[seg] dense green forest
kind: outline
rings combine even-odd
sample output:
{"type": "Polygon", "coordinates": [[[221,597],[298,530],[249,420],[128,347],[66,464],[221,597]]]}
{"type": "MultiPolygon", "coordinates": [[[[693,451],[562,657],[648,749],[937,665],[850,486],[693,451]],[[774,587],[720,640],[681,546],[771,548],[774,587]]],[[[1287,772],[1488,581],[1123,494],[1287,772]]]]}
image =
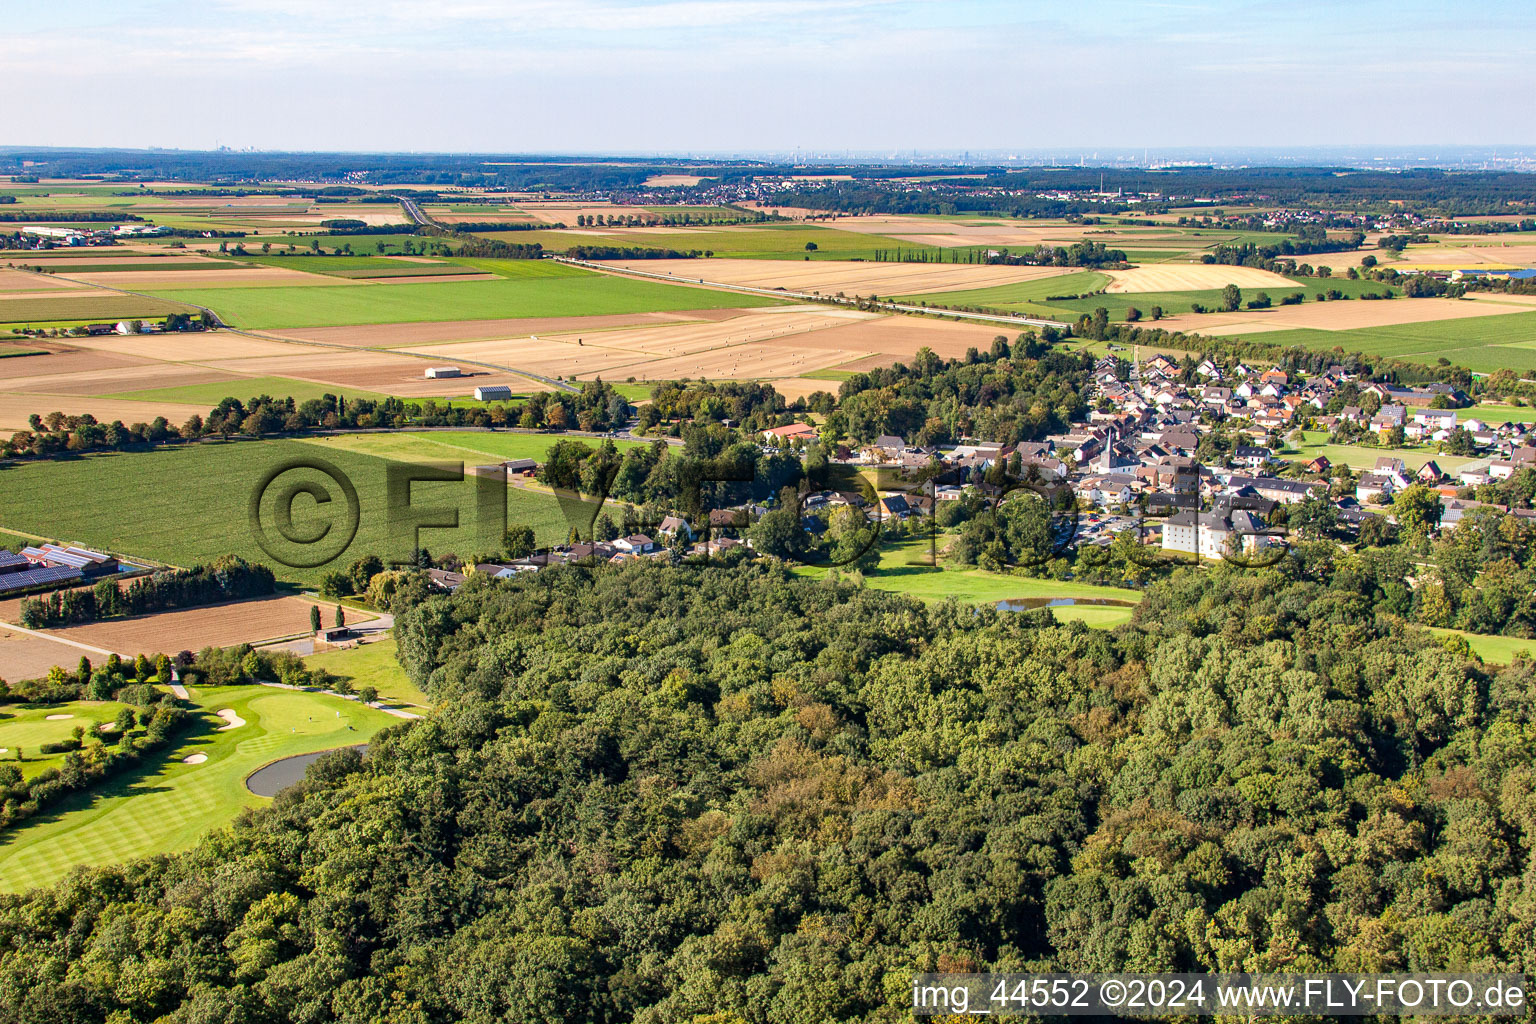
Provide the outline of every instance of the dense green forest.
{"type": "Polygon", "coordinates": [[[927,605],[839,580],[803,582],[768,564],[554,569],[504,582],[473,579],[453,597],[427,597],[399,616],[400,659],[444,709],[379,735],[363,758],[349,751],[322,760],[303,784],[184,855],[77,873],[53,889],[0,898],[0,1019],[22,1021],[617,1021],[804,1022],[905,1019],[911,972],[936,969],[1418,970],[1456,968],[1536,972],[1536,667],[1522,661],[1496,673],[1376,608],[1369,581],[1294,558],[1269,571],[1181,570],[1149,591],[1133,622],[1111,633],[959,604],[927,605]]]}

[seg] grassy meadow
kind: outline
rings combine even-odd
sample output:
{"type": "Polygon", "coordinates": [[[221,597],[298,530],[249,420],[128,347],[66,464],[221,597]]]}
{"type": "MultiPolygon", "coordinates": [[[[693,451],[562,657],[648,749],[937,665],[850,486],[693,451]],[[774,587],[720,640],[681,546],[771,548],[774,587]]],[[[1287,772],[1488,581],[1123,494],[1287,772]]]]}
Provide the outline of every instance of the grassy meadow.
{"type": "Polygon", "coordinates": [[[770,305],[776,300],[595,273],[549,263],[530,263],[530,273],[498,280],[452,281],[403,284],[359,284],[318,288],[302,286],[175,290],[178,298],[214,309],[228,324],[253,329],[264,329],[531,317],[555,317],[770,305]]]}

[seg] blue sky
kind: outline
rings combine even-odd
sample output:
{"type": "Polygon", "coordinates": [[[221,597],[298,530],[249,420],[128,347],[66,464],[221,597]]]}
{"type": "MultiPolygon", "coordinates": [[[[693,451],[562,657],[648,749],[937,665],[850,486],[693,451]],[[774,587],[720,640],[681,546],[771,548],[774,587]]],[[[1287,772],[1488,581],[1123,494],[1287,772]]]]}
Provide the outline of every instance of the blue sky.
{"type": "Polygon", "coordinates": [[[1521,2],[1150,0],[1011,0],[57,0],[12,2],[0,62],[8,94],[0,104],[0,144],[582,152],[912,150],[1428,143],[1536,143],[1536,4],[1521,2]]]}

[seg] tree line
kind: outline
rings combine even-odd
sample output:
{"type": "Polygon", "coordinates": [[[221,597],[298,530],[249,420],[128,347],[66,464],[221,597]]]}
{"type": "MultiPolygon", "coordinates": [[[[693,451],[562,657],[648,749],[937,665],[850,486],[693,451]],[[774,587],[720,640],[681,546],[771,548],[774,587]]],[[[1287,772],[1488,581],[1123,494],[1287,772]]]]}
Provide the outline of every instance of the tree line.
{"type": "Polygon", "coordinates": [[[125,589],[118,580],[102,580],[89,589],[58,590],[39,597],[23,599],[19,612],[21,624],[28,629],[55,628],[74,624],[269,595],[275,591],[275,576],[266,565],[248,563],[236,555],[226,555],[206,566],[183,569],[161,570],[132,581],[125,589]]]}

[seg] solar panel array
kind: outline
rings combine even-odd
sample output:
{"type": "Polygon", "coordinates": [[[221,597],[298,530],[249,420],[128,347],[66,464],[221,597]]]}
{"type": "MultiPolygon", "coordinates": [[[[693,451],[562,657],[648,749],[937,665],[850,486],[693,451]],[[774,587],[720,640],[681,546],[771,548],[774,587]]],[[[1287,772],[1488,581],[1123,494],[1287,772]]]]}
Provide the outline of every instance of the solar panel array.
{"type": "Polygon", "coordinates": [[[0,594],[9,593],[34,587],[75,581],[83,579],[83,574],[79,568],[68,566],[52,566],[20,572],[0,574],[0,594]]]}

